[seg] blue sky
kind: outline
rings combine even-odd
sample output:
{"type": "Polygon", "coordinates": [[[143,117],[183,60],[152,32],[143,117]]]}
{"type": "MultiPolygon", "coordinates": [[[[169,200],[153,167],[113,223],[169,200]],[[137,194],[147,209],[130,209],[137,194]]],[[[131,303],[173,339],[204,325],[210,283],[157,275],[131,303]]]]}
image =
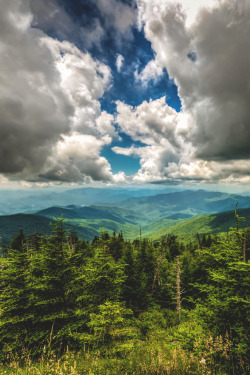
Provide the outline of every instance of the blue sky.
{"type": "Polygon", "coordinates": [[[1,40],[3,53],[0,58],[1,75],[0,86],[0,185],[48,186],[70,184],[138,185],[152,183],[158,184],[248,186],[250,179],[249,71],[250,55],[246,36],[250,32],[248,18],[250,11],[249,2],[232,0],[194,2],[190,0],[63,0],[29,0],[6,2],[1,0],[1,40]]]}

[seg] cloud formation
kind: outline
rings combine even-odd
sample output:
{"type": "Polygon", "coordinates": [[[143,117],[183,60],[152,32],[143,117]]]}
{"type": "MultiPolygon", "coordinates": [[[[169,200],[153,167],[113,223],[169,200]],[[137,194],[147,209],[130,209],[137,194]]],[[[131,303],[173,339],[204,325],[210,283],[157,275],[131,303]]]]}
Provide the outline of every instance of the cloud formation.
{"type": "Polygon", "coordinates": [[[156,60],[150,60],[141,72],[135,71],[135,79],[141,81],[143,85],[148,85],[146,84],[150,81],[157,81],[163,74],[163,69],[156,60]]]}
{"type": "Polygon", "coordinates": [[[111,74],[110,69],[105,65],[95,60],[87,53],[82,52],[69,42],[60,42],[49,37],[40,30],[31,28],[33,17],[29,7],[29,0],[7,2],[0,0],[1,9],[0,20],[1,37],[0,72],[0,90],[1,94],[0,107],[1,112],[0,125],[0,172],[13,179],[25,179],[30,180],[49,179],[81,182],[87,179],[112,181],[118,178],[112,175],[110,166],[106,159],[100,156],[101,149],[105,145],[110,143],[117,134],[113,125],[113,116],[101,111],[99,99],[110,84],[111,74]]]}
{"type": "Polygon", "coordinates": [[[87,182],[92,180],[97,181],[106,181],[121,182],[125,180],[125,176],[123,172],[112,176],[110,165],[105,158],[100,156],[100,152],[105,143],[109,143],[108,137],[102,139],[98,139],[92,135],[81,134],[77,133],[73,133],[69,136],[64,136],[61,142],[60,140],[54,149],[52,155],[48,158],[44,170],[45,168],[46,173],[40,176],[50,180],[55,181],[80,182],[78,181],[87,182]]]}
{"type": "Polygon", "coordinates": [[[130,156],[140,157],[141,168],[134,177],[134,181],[141,182],[146,182],[159,181],[176,178],[170,175],[174,165],[178,168],[177,166],[186,160],[189,160],[192,152],[192,145],[184,140],[183,133],[187,132],[189,124],[189,120],[188,116],[181,112],[179,113],[166,104],[166,98],[164,97],[154,101],[152,99],[148,102],[144,101],[141,105],[135,108],[119,101],[117,103],[117,113],[116,120],[119,127],[122,132],[128,134],[135,142],[139,142],[143,145],[139,147],[133,146],[129,148],[113,147],[112,149],[115,153],[130,156]]]}
{"type": "Polygon", "coordinates": [[[137,0],[137,7],[134,1],[110,0],[89,0],[88,5],[91,9],[91,22],[85,24],[79,19],[75,22],[64,1],[52,0],[16,0],[8,1],[0,0],[0,50],[0,178],[23,179],[42,182],[50,180],[64,182],[108,181],[112,183],[127,179],[123,171],[113,176],[110,164],[101,154],[104,147],[112,147],[112,141],[121,139],[119,133],[128,135],[135,144],[127,148],[117,146],[112,148],[115,153],[139,158],[141,168],[132,178],[137,182],[166,181],[203,181],[248,182],[250,173],[250,84],[249,77],[250,55],[249,45],[250,25],[250,4],[248,0],[205,0],[201,2],[190,0],[137,0]],[[131,87],[135,85],[143,92],[149,83],[155,86],[165,70],[177,85],[182,107],[179,113],[166,104],[166,97],[155,100],[144,101],[136,107],[117,100],[117,114],[108,113],[111,107],[106,103],[103,110],[100,103],[106,91],[116,82],[107,63],[109,59],[104,54],[102,62],[96,60],[85,49],[100,49],[105,40],[110,49],[109,54],[113,58],[114,74],[125,71],[127,62],[136,69],[131,87]],[[132,41],[135,22],[153,46],[154,57],[142,53],[144,70],[138,71],[138,61],[122,51],[124,38],[132,41]],[[57,39],[45,34],[50,30],[56,31],[57,39]],[[84,51],[76,47],[72,40],[84,47],[84,51]],[[107,39],[112,31],[112,43],[107,39]]]}
{"type": "Polygon", "coordinates": [[[102,0],[96,0],[95,4],[100,10],[107,28],[112,28],[118,33],[117,37],[123,36],[123,37],[127,35],[127,37],[131,36],[131,28],[136,24],[137,18],[137,11],[136,4],[132,1],[132,5],[129,5],[119,0],[108,0],[110,1],[102,0]]]}
{"type": "MultiPolygon", "coordinates": [[[[250,99],[249,80],[250,53],[247,36],[250,35],[250,3],[246,0],[239,2],[235,0],[211,1],[199,2],[199,7],[193,2],[186,0],[175,1],[153,0],[149,2],[145,0],[138,0],[139,14],[139,23],[144,29],[147,39],[151,42],[160,66],[165,67],[170,75],[177,83],[179,95],[182,101],[182,112],[190,118],[189,126],[182,133],[183,139],[192,145],[192,151],[185,163],[180,158],[175,176],[195,178],[195,176],[205,179],[228,178],[240,179],[246,173],[250,172],[249,166],[250,150],[249,146],[250,134],[250,110],[249,103],[250,99]],[[240,166],[245,159],[245,165],[244,172],[240,166]]],[[[172,172],[166,176],[174,176],[172,172]]]]}
{"type": "Polygon", "coordinates": [[[117,44],[121,44],[122,40],[132,38],[132,27],[136,25],[137,17],[137,8],[133,0],[130,5],[118,0],[91,0],[87,2],[83,2],[79,8],[78,13],[83,9],[82,14],[77,14],[78,6],[75,7],[74,1],[70,2],[66,0],[32,0],[30,4],[33,17],[32,25],[47,32],[52,30],[60,40],[76,41],[82,46],[87,49],[94,47],[102,48],[102,42],[109,37],[107,34],[112,34],[112,38],[114,38],[117,44]],[[90,9],[94,9],[93,14],[89,15],[88,13],[90,9]]]}

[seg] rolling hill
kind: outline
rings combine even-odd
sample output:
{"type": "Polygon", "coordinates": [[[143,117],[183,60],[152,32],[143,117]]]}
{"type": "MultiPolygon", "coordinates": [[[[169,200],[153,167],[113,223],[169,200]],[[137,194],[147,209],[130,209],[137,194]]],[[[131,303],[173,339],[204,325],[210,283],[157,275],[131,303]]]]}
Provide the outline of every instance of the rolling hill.
{"type": "Polygon", "coordinates": [[[65,207],[58,207],[56,206],[47,208],[47,209],[36,212],[36,215],[50,217],[60,217],[62,214],[64,218],[69,219],[74,219],[97,220],[111,220],[121,224],[131,224],[133,225],[144,222],[151,222],[145,216],[132,210],[117,208],[118,207],[96,206],[85,206],[83,207],[79,206],[72,205],[65,207]]]}
{"type": "MultiPolygon", "coordinates": [[[[163,236],[168,234],[174,234],[183,238],[185,235],[185,240],[187,241],[195,237],[196,233],[203,234],[214,234],[218,233],[225,232],[236,226],[235,214],[234,210],[232,211],[223,212],[215,214],[204,214],[198,215],[189,219],[179,221],[171,225],[166,226],[162,226],[162,222],[155,222],[152,226],[150,225],[143,227],[143,233],[144,237],[155,239],[159,239],[163,236]]],[[[240,217],[244,217],[246,220],[240,223],[240,227],[243,228],[250,226],[250,208],[236,210],[240,217]]]]}
{"type": "MultiPolygon", "coordinates": [[[[17,214],[11,215],[0,216],[0,236],[2,244],[8,244],[12,239],[12,237],[18,233],[19,229],[23,229],[26,236],[27,235],[32,234],[36,232],[43,234],[51,234],[52,228],[51,224],[55,223],[54,219],[33,214],[17,214]]],[[[100,231],[92,227],[87,226],[87,225],[83,227],[76,222],[70,221],[72,222],[65,222],[65,228],[77,232],[79,237],[81,238],[84,236],[86,240],[91,240],[95,235],[99,235],[100,231]]]]}
{"type": "Polygon", "coordinates": [[[143,237],[157,239],[169,232],[180,236],[193,237],[196,232],[203,233],[214,233],[223,232],[235,224],[234,209],[236,202],[239,202],[239,214],[246,217],[245,226],[250,222],[250,197],[244,197],[238,195],[200,190],[194,191],[188,191],[176,192],[151,196],[129,198],[116,203],[99,206],[82,206],[71,204],[64,207],[55,205],[47,208],[29,213],[21,214],[0,216],[0,234],[3,242],[10,241],[13,234],[17,233],[19,229],[23,228],[26,234],[38,231],[42,233],[51,233],[50,222],[63,215],[66,228],[77,232],[80,238],[85,237],[86,240],[92,240],[94,236],[99,235],[101,230],[112,232],[118,232],[122,231],[126,239],[138,238],[141,226],[143,237]]]}
{"type": "Polygon", "coordinates": [[[87,229],[91,229],[95,230],[95,235],[99,235],[101,230],[112,232],[118,232],[122,231],[126,238],[134,238],[138,235],[140,226],[151,223],[149,219],[143,215],[132,210],[117,208],[118,207],[98,206],[83,207],[71,205],[66,207],[51,207],[47,209],[36,212],[36,215],[43,216],[50,218],[60,217],[62,214],[65,221],[66,225],[76,225],[81,229],[83,234],[86,239],[91,239],[86,232],[87,229]]]}

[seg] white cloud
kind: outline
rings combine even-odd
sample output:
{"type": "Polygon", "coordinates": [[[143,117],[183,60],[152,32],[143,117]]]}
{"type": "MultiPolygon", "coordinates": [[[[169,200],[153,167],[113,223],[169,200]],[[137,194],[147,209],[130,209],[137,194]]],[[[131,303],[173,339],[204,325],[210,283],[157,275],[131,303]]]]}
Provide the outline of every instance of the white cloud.
{"type": "Polygon", "coordinates": [[[137,72],[139,71],[135,71],[135,79],[141,81],[145,86],[150,81],[154,81],[156,82],[163,74],[163,68],[158,64],[157,60],[152,60],[150,61],[149,61],[143,70],[139,73],[137,72]]]}
{"type": "Polygon", "coordinates": [[[117,57],[116,61],[116,65],[118,72],[120,72],[124,62],[124,57],[122,55],[118,54],[117,57]]]}
{"type": "Polygon", "coordinates": [[[189,124],[189,116],[181,112],[178,113],[166,104],[165,97],[154,101],[144,102],[135,108],[121,102],[117,101],[117,113],[116,120],[122,132],[128,134],[134,141],[141,142],[142,146],[133,146],[129,148],[113,147],[112,149],[115,153],[130,156],[140,157],[141,168],[134,177],[134,181],[146,182],[155,181],[161,181],[168,178],[174,179],[169,174],[171,165],[180,165],[184,160],[189,160],[192,154],[192,145],[188,142],[184,142],[183,134],[187,131],[189,124]]]}
{"type": "Polygon", "coordinates": [[[84,135],[75,132],[68,136],[64,136],[62,140],[57,143],[50,158],[49,157],[42,173],[42,177],[46,177],[48,179],[58,181],[77,182],[100,181],[113,181],[117,182],[124,179],[124,174],[111,175],[111,167],[107,160],[104,157],[100,156],[100,152],[103,146],[109,142],[106,138],[98,139],[91,135],[84,135]]]}
{"type": "Polygon", "coordinates": [[[183,113],[179,113],[165,103],[165,96],[155,101],[150,100],[149,102],[145,101],[142,104],[135,108],[119,101],[117,101],[117,113],[116,120],[121,130],[128,135],[135,141],[139,141],[148,145],[160,145],[163,141],[169,143],[169,148],[174,148],[177,152],[182,146],[183,142],[181,134],[188,126],[188,118],[183,113]]]}
{"type": "Polygon", "coordinates": [[[182,112],[178,113],[165,103],[165,97],[154,101],[144,102],[139,106],[134,108],[123,103],[117,101],[117,115],[116,120],[122,131],[129,135],[134,141],[141,142],[141,146],[133,146],[126,148],[116,146],[112,148],[115,153],[131,157],[137,157],[140,159],[141,169],[133,176],[133,180],[140,183],[164,181],[172,181],[177,182],[188,181],[210,183],[218,181],[225,183],[232,181],[239,183],[245,183],[250,172],[250,160],[209,161],[196,159],[195,150],[191,142],[187,140],[187,135],[192,124],[192,117],[187,114],[182,112]]]}

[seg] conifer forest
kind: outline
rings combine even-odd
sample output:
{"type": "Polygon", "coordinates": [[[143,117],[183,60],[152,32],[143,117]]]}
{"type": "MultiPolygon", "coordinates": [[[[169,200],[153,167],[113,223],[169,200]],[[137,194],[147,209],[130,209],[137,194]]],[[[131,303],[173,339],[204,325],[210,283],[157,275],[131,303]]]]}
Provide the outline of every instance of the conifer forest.
{"type": "Polygon", "coordinates": [[[213,374],[248,374],[250,370],[249,363],[249,289],[250,285],[249,260],[250,229],[240,229],[242,218],[236,213],[236,225],[226,234],[214,236],[197,234],[196,241],[185,243],[172,234],[164,236],[159,242],[141,238],[130,241],[125,240],[122,232],[113,234],[103,231],[90,242],[80,238],[76,233],[68,230],[63,218],[57,219],[50,235],[41,235],[37,232],[27,237],[21,229],[9,245],[2,248],[0,264],[0,372],[4,374],[213,374]]]}

